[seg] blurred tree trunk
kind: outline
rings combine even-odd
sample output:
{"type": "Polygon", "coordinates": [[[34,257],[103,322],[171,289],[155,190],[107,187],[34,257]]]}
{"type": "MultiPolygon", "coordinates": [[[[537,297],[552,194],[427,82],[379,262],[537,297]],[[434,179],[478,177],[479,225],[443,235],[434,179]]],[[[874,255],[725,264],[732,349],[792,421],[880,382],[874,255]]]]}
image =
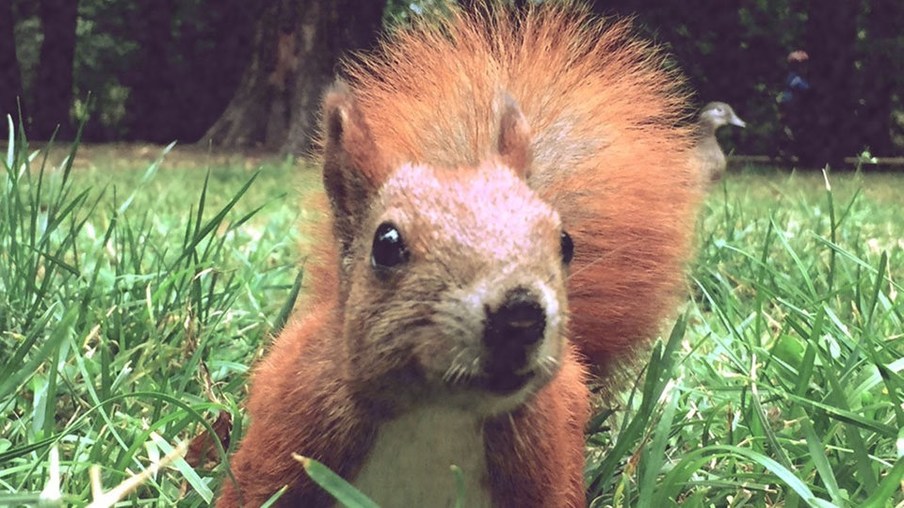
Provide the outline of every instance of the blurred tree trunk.
{"type": "Polygon", "coordinates": [[[857,19],[859,2],[844,1],[835,3],[830,9],[820,0],[809,0],[807,11],[809,15],[806,28],[806,44],[804,48],[809,54],[809,80],[812,87],[811,99],[804,109],[812,117],[808,119],[806,132],[802,133],[801,145],[798,149],[803,167],[822,167],[827,163],[837,169],[843,168],[843,157],[855,155],[859,148],[857,144],[859,138],[855,115],[855,55],[857,40],[857,19]]]}
{"type": "Polygon", "coordinates": [[[14,34],[14,21],[12,15],[12,0],[0,0],[0,116],[11,115],[15,121],[18,121],[18,113],[17,98],[22,97],[22,86],[20,70],[17,58],[14,34]]]}
{"type": "Polygon", "coordinates": [[[322,92],[333,81],[338,58],[348,51],[372,46],[381,25],[386,0],[271,0],[264,9],[254,31],[251,60],[231,101],[222,115],[207,132],[201,141],[221,146],[240,147],[258,146],[295,154],[307,154],[312,146],[322,92]]]}
{"type": "Polygon", "coordinates": [[[128,138],[161,143],[173,141],[173,124],[178,122],[178,118],[188,112],[177,109],[174,98],[179,85],[173,78],[169,63],[169,59],[171,52],[174,0],[139,0],[135,2],[136,15],[132,23],[132,33],[139,50],[129,70],[123,79],[124,85],[130,88],[126,107],[127,117],[126,121],[128,138]]]}
{"type": "Polygon", "coordinates": [[[70,116],[73,88],[73,65],[75,49],[78,0],[41,0],[40,15],[44,38],[42,43],[33,93],[32,127],[29,135],[36,139],[49,139],[58,124],[60,128],[58,137],[62,139],[71,138],[73,131],[70,116]]]}

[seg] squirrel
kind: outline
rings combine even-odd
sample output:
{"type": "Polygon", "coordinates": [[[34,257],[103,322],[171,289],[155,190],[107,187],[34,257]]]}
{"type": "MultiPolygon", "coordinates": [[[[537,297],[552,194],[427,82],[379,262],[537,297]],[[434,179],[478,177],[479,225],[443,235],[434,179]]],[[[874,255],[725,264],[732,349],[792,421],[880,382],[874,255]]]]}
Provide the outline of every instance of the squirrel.
{"type": "Polygon", "coordinates": [[[590,417],[591,379],[615,379],[673,310],[681,292],[701,190],[692,157],[693,129],[682,124],[688,102],[681,77],[664,66],[664,54],[650,43],[635,39],[629,21],[603,22],[579,4],[546,2],[519,11],[498,3],[473,11],[455,10],[441,21],[417,22],[386,35],[376,49],[344,60],[341,80],[324,95],[320,146],[328,211],[305,267],[314,281],[300,315],[282,331],[253,372],[247,409],[252,420],[224,478],[217,506],[258,506],[286,485],[279,506],[333,506],[335,501],[306,475],[293,453],[319,460],[383,507],[452,506],[458,493],[450,465],[459,466],[469,506],[584,506],[584,429],[590,417]]]}

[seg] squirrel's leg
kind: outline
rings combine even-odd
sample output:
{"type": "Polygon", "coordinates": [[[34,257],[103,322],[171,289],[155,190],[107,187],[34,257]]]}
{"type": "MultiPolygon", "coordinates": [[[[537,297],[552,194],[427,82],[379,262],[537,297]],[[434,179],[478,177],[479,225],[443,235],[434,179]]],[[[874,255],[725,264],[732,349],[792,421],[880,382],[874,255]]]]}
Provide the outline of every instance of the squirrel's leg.
{"type": "Polygon", "coordinates": [[[223,508],[259,506],[286,484],[290,488],[280,499],[278,506],[334,506],[334,500],[310,480],[300,464],[291,455],[295,453],[321,461],[341,476],[355,475],[371,445],[375,432],[373,418],[350,395],[346,386],[335,381],[342,375],[331,351],[329,327],[315,317],[288,328],[277,338],[270,352],[255,370],[248,407],[252,421],[236,453],[231,457],[230,464],[235,483],[229,475],[223,475],[223,483],[217,506],[223,508]]]}

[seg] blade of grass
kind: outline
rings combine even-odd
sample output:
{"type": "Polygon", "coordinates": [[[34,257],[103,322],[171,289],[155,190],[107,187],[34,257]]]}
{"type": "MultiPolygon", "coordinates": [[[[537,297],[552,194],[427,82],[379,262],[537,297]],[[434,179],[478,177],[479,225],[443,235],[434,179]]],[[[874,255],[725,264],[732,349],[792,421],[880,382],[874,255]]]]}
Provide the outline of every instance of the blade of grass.
{"type": "Polygon", "coordinates": [[[377,504],[370,499],[324,465],[316,460],[293,453],[293,458],[301,464],[305,471],[312,480],[329,493],[340,503],[347,508],[379,508],[377,504]]]}

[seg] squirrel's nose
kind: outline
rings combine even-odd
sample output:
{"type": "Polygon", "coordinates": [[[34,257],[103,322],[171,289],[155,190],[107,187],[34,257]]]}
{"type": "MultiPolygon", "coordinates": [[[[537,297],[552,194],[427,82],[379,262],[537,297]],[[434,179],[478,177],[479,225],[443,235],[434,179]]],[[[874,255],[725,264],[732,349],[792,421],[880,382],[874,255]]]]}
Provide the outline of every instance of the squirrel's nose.
{"type": "Polygon", "coordinates": [[[486,346],[491,349],[517,349],[530,347],[540,341],[544,335],[546,324],[545,313],[537,298],[522,287],[508,292],[500,306],[494,310],[488,311],[486,316],[485,339],[486,346]]]}

